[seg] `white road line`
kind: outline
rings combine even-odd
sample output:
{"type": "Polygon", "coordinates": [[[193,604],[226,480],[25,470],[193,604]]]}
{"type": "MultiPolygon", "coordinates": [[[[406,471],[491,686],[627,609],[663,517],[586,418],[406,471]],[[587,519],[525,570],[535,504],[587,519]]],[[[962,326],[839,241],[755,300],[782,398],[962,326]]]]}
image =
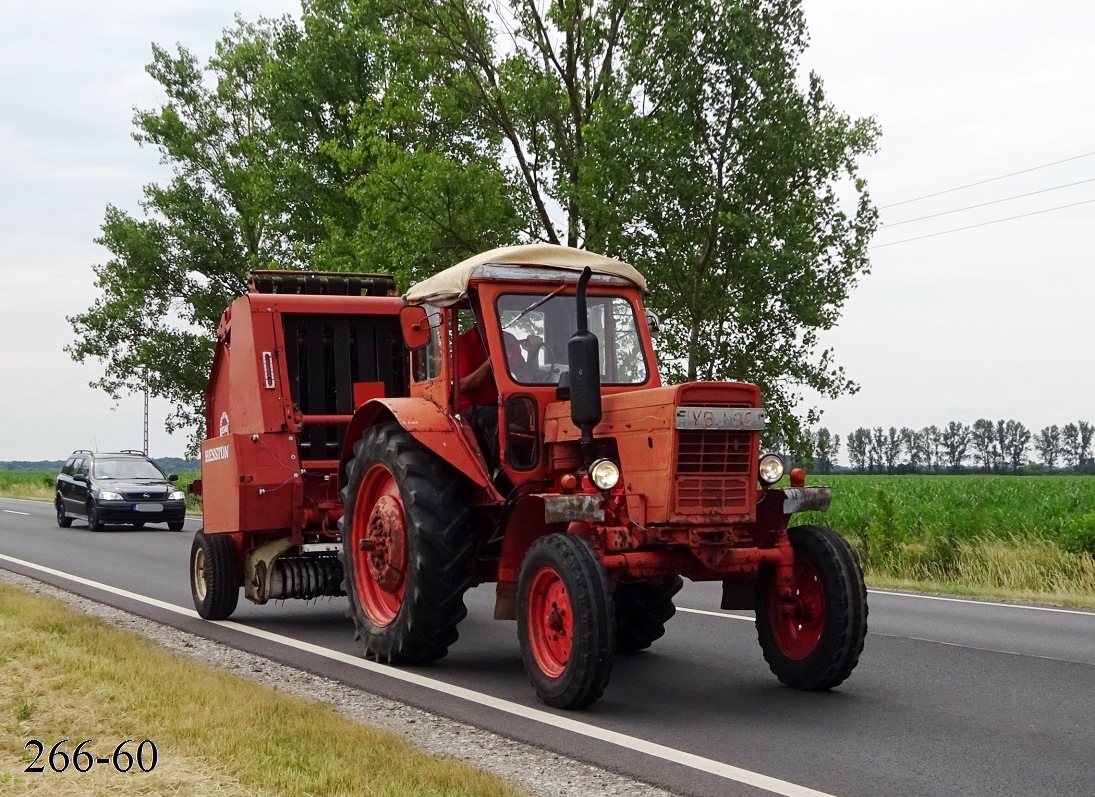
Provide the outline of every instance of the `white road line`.
{"type": "Polygon", "coordinates": [[[753,617],[714,611],[689,608],[677,606],[676,610],[682,612],[701,615],[711,616],[726,619],[733,619],[746,621],[751,623],[755,622],[755,618],[753,617]]]}
{"type": "MultiPolygon", "coordinates": [[[[484,706],[515,716],[691,768],[785,797],[834,797],[823,792],[632,736],[609,730],[565,716],[561,716],[386,665],[377,664],[358,657],[231,621],[217,621],[215,625],[296,649],[377,674],[484,706]]],[[[0,554],[2,560],[191,618],[200,619],[195,611],[146,596],[6,555],[0,554]]]]}
{"type": "Polygon", "coordinates": [[[1074,610],[1052,607],[1036,606],[1021,604],[1011,604],[977,600],[899,592],[895,592],[871,589],[868,593],[888,596],[940,601],[1002,608],[1027,610],[1088,616],[1095,617],[1095,612],[1090,611],[1074,610]]]}
{"type": "Polygon", "coordinates": [[[27,512],[22,512],[13,510],[3,509],[2,512],[13,514],[28,516],[31,514],[27,512]]]}

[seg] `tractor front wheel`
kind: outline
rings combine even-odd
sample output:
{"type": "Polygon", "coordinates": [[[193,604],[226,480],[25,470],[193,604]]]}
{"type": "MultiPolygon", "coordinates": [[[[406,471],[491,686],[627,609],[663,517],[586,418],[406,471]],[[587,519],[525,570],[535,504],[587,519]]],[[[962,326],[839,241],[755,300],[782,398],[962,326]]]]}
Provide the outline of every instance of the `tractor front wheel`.
{"type": "Polygon", "coordinates": [[[355,622],[357,637],[364,640],[367,657],[394,664],[431,662],[444,656],[458,637],[457,625],[467,614],[462,597],[471,584],[475,540],[468,527],[470,514],[464,500],[462,479],[449,465],[417,443],[411,435],[394,422],[370,428],[354,446],[354,457],[347,466],[347,485],[342,492],[343,516],[339,522],[343,538],[342,560],[350,617],[355,622]]]}
{"type": "Polygon", "coordinates": [[[610,676],[616,636],[614,607],[605,571],[597,555],[587,541],[576,536],[556,533],[540,538],[531,546],[522,563],[518,581],[518,633],[526,672],[539,697],[549,706],[567,709],[583,708],[592,704],[602,695],[610,676]]]}
{"type": "Polygon", "coordinates": [[[758,581],[756,621],[760,645],[771,670],[784,684],[797,689],[819,691],[836,687],[848,677],[858,662],[867,630],[866,590],[860,565],[853,549],[844,539],[830,529],[818,526],[798,526],[787,530],[794,553],[794,570],[791,602],[781,602],[773,570],[766,570],[758,581]]]}
{"type": "Polygon", "coordinates": [[[194,536],[190,560],[190,569],[192,598],[199,616],[207,620],[225,620],[233,613],[238,603],[239,587],[237,580],[237,557],[235,545],[227,534],[206,534],[200,530],[194,536]]]}

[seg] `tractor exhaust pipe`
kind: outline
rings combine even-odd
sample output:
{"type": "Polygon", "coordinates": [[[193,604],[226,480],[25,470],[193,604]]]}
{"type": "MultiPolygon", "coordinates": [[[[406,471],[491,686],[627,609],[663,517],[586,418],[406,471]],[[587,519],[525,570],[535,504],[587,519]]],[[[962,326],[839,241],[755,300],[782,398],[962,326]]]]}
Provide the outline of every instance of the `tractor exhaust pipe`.
{"type": "Polygon", "coordinates": [[[586,292],[592,273],[590,267],[585,267],[578,281],[576,296],[577,326],[568,343],[568,356],[570,384],[571,419],[581,432],[581,445],[586,467],[590,465],[594,458],[592,429],[600,422],[602,415],[600,384],[599,344],[597,338],[588,328],[586,292]]]}

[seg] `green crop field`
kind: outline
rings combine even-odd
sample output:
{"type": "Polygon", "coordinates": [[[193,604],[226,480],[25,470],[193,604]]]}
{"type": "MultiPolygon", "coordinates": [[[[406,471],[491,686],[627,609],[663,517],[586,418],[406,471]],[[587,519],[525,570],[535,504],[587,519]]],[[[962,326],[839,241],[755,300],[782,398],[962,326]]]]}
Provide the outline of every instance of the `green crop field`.
{"type": "Polygon", "coordinates": [[[1095,478],[1080,476],[994,476],[990,475],[928,476],[835,475],[810,477],[811,484],[827,484],[834,489],[830,512],[803,514],[797,522],[825,524],[841,532],[853,542],[869,575],[877,581],[930,583],[945,588],[1014,596],[1046,595],[1071,603],[1095,604],[1095,478]]]}

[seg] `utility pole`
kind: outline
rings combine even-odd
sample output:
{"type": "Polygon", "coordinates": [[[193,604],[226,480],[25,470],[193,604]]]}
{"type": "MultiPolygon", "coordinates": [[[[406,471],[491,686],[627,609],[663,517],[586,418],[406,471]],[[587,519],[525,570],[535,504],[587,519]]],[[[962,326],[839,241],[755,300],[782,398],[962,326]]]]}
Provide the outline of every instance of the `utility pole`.
{"type": "Polygon", "coordinates": [[[143,436],[143,450],[146,457],[149,455],[149,394],[147,376],[147,371],[146,374],[144,395],[144,413],[143,436]]]}

